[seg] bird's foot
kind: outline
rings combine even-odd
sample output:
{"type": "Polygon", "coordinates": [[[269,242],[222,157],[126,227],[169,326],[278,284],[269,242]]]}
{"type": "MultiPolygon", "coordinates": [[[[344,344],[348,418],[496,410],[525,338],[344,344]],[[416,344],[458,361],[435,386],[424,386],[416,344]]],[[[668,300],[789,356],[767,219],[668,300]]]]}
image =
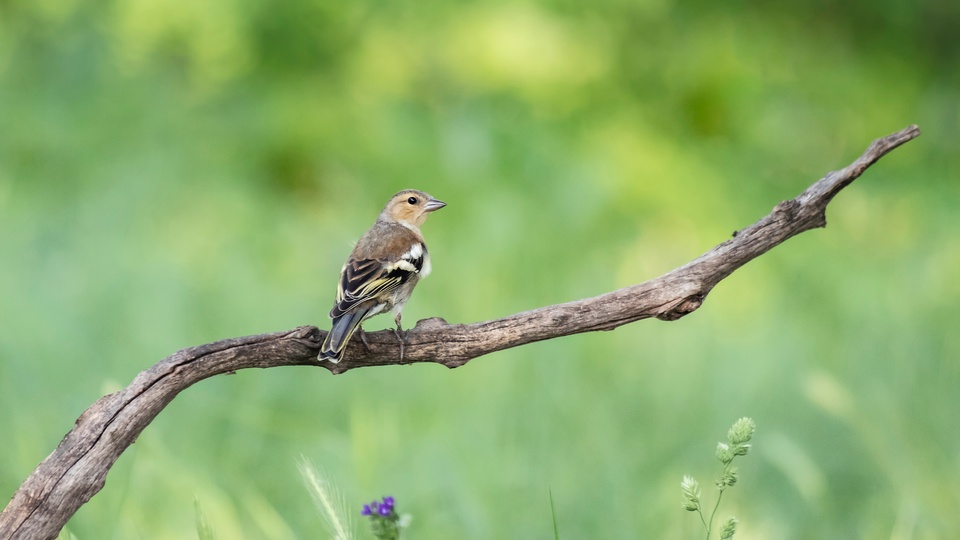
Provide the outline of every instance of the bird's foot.
{"type": "Polygon", "coordinates": [[[370,350],[370,345],[367,338],[366,334],[363,329],[362,326],[358,326],[358,331],[360,339],[364,346],[369,353],[370,350]]]}
{"type": "Polygon", "coordinates": [[[404,350],[406,341],[407,331],[403,330],[400,322],[400,318],[398,315],[395,319],[397,326],[393,331],[398,340],[400,348],[400,362],[402,362],[404,358],[404,350]]]}

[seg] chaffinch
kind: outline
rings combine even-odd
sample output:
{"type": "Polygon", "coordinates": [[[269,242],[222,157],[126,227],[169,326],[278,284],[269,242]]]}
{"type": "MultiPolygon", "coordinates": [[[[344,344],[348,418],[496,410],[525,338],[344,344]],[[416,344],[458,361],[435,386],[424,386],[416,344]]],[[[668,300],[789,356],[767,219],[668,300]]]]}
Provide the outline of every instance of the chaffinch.
{"type": "Polygon", "coordinates": [[[420,229],[429,213],[444,207],[446,203],[433,198],[427,193],[416,190],[404,190],[394,195],[382,210],[373,226],[360,238],[341,271],[335,303],[329,315],[333,320],[332,327],[322,344],[318,359],[337,363],[342,359],[348,342],[358,327],[363,337],[361,325],[366,319],[389,310],[395,315],[396,331],[403,358],[403,343],[401,323],[401,311],[420,278],[429,274],[431,269],[429,257],[420,229]]]}

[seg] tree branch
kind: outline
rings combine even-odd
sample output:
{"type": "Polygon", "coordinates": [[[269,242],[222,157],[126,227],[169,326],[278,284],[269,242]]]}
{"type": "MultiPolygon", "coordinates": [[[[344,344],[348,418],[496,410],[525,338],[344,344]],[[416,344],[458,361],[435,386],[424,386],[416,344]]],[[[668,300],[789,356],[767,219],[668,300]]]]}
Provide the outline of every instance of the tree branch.
{"type": "Polygon", "coordinates": [[[399,360],[399,347],[393,331],[368,333],[369,349],[354,339],[340,364],[318,363],[315,356],[326,333],[310,325],[288,331],[230,339],[179,351],[138,375],[127,388],[101,398],[82,414],[54,452],[27,478],[0,516],[0,538],[54,538],[76,511],[103,487],[107,473],[123,451],[179,392],[205,378],[242,369],[314,364],[338,374],[358,367],[433,362],[452,368],[489,353],[542,340],[584,332],[613,329],[649,317],[675,321],[697,309],[714,286],[741,266],[797,234],[826,225],[825,209],[834,196],[885,154],[921,134],[916,125],[874,141],[858,159],[842,170],[829,173],[794,199],[779,203],[771,213],[693,261],[658,278],[591,298],[545,307],[486,322],[450,325],[438,318],[422,320],[408,333],[403,360],[399,360]]]}

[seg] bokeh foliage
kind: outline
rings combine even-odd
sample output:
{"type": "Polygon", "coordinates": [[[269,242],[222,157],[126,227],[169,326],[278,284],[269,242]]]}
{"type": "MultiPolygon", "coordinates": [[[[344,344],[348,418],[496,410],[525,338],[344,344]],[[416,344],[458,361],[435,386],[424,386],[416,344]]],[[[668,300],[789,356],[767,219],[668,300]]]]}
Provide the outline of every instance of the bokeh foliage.
{"type": "Polygon", "coordinates": [[[320,536],[321,522],[296,469],[301,454],[319,465],[356,504],[390,493],[413,518],[415,538],[547,538],[552,534],[551,491],[562,538],[679,538],[699,535],[676,496],[684,472],[707,476],[714,465],[701,452],[738,416],[752,416],[760,429],[741,487],[724,505],[741,519],[737,538],[960,538],[960,312],[960,157],[960,4],[946,0],[818,2],[529,1],[525,2],[170,0],[2,0],[0,4],[0,449],[0,498],[6,499],[95,399],[128,383],[136,373],[183,346],[314,323],[324,326],[342,259],[390,194],[408,186],[426,190],[450,204],[424,227],[436,269],[405,310],[408,323],[431,315],[466,323],[596,294],[655,276],[693,258],[860,153],[870,140],[917,122],[925,134],[881,161],[831,205],[828,228],[793,239],[721,283],[698,312],[676,323],[643,322],[608,333],[571,337],[499,353],[452,372],[433,366],[368,369],[333,378],[321,369],[297,368],[244,372],[203,382],[177,398],[118,462],[104,488],[68,525],[79,538],[181,538],[195,536],[194,500],[219,538],[304,538],[320,536]]]}

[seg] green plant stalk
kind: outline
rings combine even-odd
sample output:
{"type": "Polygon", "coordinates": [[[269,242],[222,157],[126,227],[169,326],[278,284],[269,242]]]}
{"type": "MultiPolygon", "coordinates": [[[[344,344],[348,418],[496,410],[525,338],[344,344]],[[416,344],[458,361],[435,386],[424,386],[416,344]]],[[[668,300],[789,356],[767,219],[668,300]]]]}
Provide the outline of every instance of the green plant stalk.
{"type": "Polygon", "coordinates": [[[559,540],[559,534],[556,516],[553,498],[552,495],[552,489],[548,488],[548,494],[549,494],[551,510],[555,540],[559,540]]]}
{"type": "MultiPolygon", "coordinates": [[[[714,520],[715,516],[720,504],[725,488],[720,490],[719,494],[710,518],[708,526],[705,523],[707,530],[707,534],[706,539],[709,540],[711,535],[712,529],[712,524],[714,520]]],[[[725,466],[725,473],[727,467],[725,466]]],[[[702,514],[701,515],[701,519],[703,519],[702,514]]]]}

